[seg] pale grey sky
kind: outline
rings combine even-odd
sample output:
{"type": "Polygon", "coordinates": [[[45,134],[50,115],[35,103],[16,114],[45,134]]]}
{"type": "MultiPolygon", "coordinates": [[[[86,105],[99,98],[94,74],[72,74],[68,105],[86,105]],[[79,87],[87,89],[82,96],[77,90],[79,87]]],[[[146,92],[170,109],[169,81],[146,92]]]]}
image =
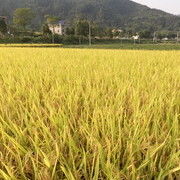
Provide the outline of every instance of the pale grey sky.
{"type": "Polygon", "coordinates": [[[160,9],[167,12],[174,14],[180,14],[180,0],[132,0],[141,4],[142,4],[146,5],[152,8],[160,9]]]}

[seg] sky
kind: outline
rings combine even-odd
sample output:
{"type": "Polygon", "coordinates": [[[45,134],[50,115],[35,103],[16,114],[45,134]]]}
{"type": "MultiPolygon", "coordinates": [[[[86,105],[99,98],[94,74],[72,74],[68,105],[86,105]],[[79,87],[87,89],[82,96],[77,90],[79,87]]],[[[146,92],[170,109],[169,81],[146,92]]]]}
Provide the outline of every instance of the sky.
{"type": "Polygon", "coordinates": [[[167,12],[174,14],[180,14],[180,0],[132,0],[141,4],[142,4],[146,5],[152,8],[160,9],[167,12]]]}

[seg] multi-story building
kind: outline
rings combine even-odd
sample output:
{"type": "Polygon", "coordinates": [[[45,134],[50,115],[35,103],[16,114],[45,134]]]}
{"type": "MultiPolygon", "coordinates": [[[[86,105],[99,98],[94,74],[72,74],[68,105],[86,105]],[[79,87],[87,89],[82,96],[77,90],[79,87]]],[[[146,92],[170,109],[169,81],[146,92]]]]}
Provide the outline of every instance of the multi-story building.
{"type": "Polygon", "coordinates": [[[53,34],[64,35],[65,33],[65,21],[60,21],[56,24],[49,24],[49,28],[53,34]]]}

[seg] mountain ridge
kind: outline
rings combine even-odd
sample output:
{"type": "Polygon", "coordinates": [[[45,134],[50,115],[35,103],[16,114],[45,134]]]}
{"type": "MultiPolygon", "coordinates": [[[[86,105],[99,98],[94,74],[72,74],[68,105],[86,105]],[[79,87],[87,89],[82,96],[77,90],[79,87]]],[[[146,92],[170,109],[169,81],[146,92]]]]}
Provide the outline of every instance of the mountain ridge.
{"type": "Polygon", "coordinates": [[[4,15],[9,16],[12,20],[13,12],[16,8],[28,7],[33,9],[37,16],[34,22],[35,25],[39,25],[44,21],[44,16],[48,14],[58,16],[62,19],[68,21],[72,21],[76,18],[86,18],[96,22],[104,26],[113,27],[122,27],[128,29],[132,29],[136,31],[143,29],[154,30],[152,31],[159,30],[172,30],[170,31],[180,30],[180,17],[157,9],[152,9],[145,5],[140,4],[130,0],[97,0],[99,1],[93,0],[54,0],[50,2],[49,0],[0,0],[0,15],[4,15]]]}

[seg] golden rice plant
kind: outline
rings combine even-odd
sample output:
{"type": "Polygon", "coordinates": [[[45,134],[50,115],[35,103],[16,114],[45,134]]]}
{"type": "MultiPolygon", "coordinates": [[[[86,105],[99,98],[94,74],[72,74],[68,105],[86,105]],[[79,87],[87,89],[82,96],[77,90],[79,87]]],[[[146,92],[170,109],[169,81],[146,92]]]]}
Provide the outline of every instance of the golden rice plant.
{"type": "Polygon", "coordinates": [[[64,45],[60,44],[0,44],[0,47],[21,47],[19,48],[24,47],[61,47],[64,45]]]}
{"type": "Polygon", "coordinates": [[[41,48],[17,48],[0,48],[0,179],[11,180],[84,180],[147,180],[154,179],[161,180],[166,179],[171,180],[180,178],[180,70],[180,51],[151,51],[109,50],[96,50],[41,48]]]}

